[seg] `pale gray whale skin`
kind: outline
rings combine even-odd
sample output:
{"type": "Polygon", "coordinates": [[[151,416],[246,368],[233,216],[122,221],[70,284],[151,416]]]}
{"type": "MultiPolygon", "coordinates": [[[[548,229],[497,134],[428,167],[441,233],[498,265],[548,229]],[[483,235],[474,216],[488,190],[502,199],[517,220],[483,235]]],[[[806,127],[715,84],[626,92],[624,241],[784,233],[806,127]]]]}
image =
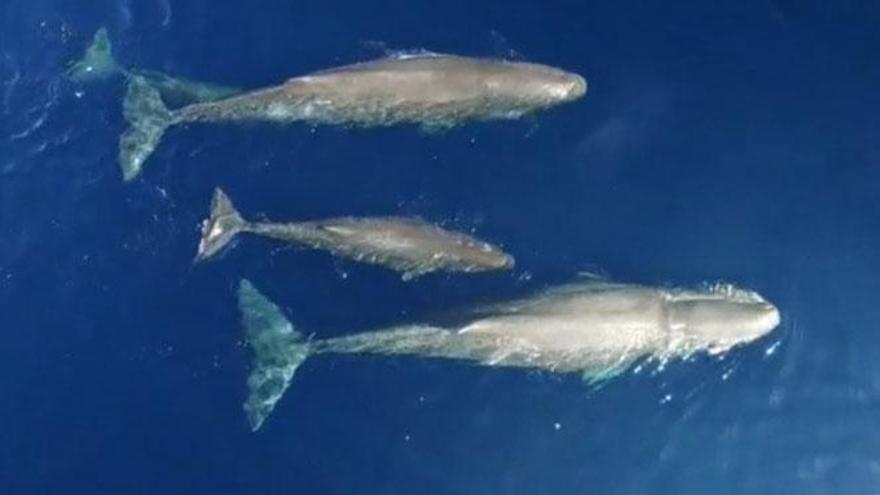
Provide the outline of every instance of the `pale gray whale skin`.
{"type": "Polygon", "coordinates": [[[101,27],[94,35],[92,41],[81,59],[72,64],[65,73],[70,80],[80,83],[88,83],[118,76],[142,78],[159,91],[164,102],[173,106],[180,106],[225,98],[241,92],[239,89],[215,84],[195,81],[171,76],[157,71],[124,67],[118,63],[113,54],[113,48],[106,28],[101,27]]]}
{"type": "Polygon", "coordinates": [[[326,250],[336,256],[383,266],[402,273],[402,279],[407,280],[435,271],[470,272],[510,269],[514,266],[514,258],[498,247],[462,233],[446,230],[417,218],[397,217],[347,217],[291,223],[249,222],[243,219],[225,193],[217,187],[212,196],[210,217],[204,221],[196,261],[205,260],[218,252],[238,234],[244,232],[276,239],[297,245],[326,250]]]}
{"type": "Polygon", "coordinates": [[[536,368],[559,373],[580,373],[586,381],[597,382],[617,375],[639,360],[652,358],[665,359],[688,356],[697,352],[719,353],[756,340],[772,331],[781,321],[776,307],[754,292],[738,289],[730,285],[718,285],[697,290],[662,289],[635,285],[614,284],[592,280],[550,289],[528,298],[486,307],[463,314],[462,322],[453,325],[415,324],[327,339],[311,340],[295,329],[277,306],[264,296],[246,279],[239,284],[239,304],[253,361],[248,381],[249,395],[243,406],[251,427],[255,432],[269,416],[286,390],[298,367],[310,356],[339,353],[402,355],[463,360],[480,365],[536,368]]]}
{"type": "Polygon", "coordinates": [[[515,119],[525,114],[575,100],[583,96],[587,89],[587,82],[579,75],[539,64],[428,53],[397,55],[372,61],[330,69],[291,79],[277,86],[257,90],[217,101],[193,104],[173,111],[167,109],[157,91],[143,78],[131,77],[123,108],[130,127],[121,137],[119,158],[124,180],[131,180],[139,174],[144,163],[158,144],[164,131],[171,125],[195,122],[266,121],[284,123],[299,122],[367,127],[415,124],[428,129],[447,128],[470,120],[515,119]]]}

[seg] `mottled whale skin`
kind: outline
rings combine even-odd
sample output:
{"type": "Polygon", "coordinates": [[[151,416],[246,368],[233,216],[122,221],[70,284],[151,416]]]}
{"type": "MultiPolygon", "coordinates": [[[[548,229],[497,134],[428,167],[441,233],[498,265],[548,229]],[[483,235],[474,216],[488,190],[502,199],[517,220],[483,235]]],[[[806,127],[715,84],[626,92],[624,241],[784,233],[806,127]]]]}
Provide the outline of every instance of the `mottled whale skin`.
{"type": "Polygon", "coordinates": [[[462,360],[485,366],[527,367],[562,373],[579,373],[589,382],[602,381],[617,375],[638,360],[650,358],[667,359],[687,356],[697,352],[720,353],[756,340],[772,331],[781,321],[776,307],[754,292],[742,290],[729,285],[718,285],[698,290],[675,290],[602,282],[593,280],[550,289],[525,299],[486,307],[463,314],[462,322],[452,325],[415,324],[321,340],[307,339],[286,319],[281,310],[264,296],[248,280],[242,280],[239,289],[239,303],[254,363],[248,379],[249,395],[244,406],[252,430],[259,429],[284,393],[299,366],[310,356],[339,353],[356,354],[404,355],[462,360]]]}
{"type": "Polygon", "coordinates": [[[203,224],[196,260],[201,261],[213,256],[238,234],[244,232],[276,239],[297,245],[326,250],[336,256],[383,266],[402,273],[402,278],[407,281],[419,276],[436,271],[461,272],[476,272],[510,269],[514,266],[514,258],[498,247],[462,233],[450,231],[416,218],[396,217],[348,217],[291,223],[249,222],[243,219],[225,193],[217,187],[211,201],[211,215],[203,224]]]}
{"type": "Polygon", "coordinates": [[[300,122],[368,127],[413,124],[429,129],[447,128],[471,120],[514,119],[525,114],[575,100],[583,96],[588,88],[582,76],[540,64],[427,53],[415,55],[399,55],[322,71],[291,79],[280,85],[250,92],[217,101],[194,104],[172,111],[165,107],[154,88],[143,78],[132,77],[124,104],[124,113],[131,126],[120,140],[120,164],[126,181],[136,177],[168,126],[182,123],[244,121],[300,122]]]}

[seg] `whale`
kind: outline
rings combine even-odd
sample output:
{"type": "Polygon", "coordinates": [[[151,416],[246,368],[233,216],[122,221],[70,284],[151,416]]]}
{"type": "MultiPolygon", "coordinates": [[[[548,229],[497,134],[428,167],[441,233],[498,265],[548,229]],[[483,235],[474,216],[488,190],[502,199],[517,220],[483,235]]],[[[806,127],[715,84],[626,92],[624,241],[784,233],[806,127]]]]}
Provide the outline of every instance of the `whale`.
{"type": "Polygon", "coordinates": [[[219,188],[215,188],[211,203],[211,214],[202,224],[202,235],[197,249],[196,262],[204,261],[215,255],[241,232],[278,240],[294,245],[325,250],[336,256],[385,267],[400,272],[404,282],[437,271],[473,273],[495,270],[508,270],[514,267],[515,259],[498,247],[466,234],[445,229],[416,217],[343,217],[312,221],[279,223],[266,221],[254,222],[244,220],[227,195],[219,188]]]}
{"type": "Polygon", "coordinates": [[[780,322],[779,310],[759,294],[728,284],[717,284],[694,289],[674,289],[588,280],[550,288],[520,299],[467,309],[451,323],[411,323],[323,339],[309,338],[292,324],[279,307],[265,296],[248,279],[242,279],[238,289],[238,301],[252,363],[247,381],[248,395],[243,407],[252,431],[258,431],[275,409],[301,365],[309,358],[340,354],[406,355],[416,357],[456,360],[482,366],[530,368],[556,373],[576,373],[589,383],[600,383],[615,377],[640,360],[684,358],[700,352],[719,354],[755,341],[770,333],[780,322]]]}
{"type": "Polygon", "coordinates": [[[587,90],[587,81],[580,75],[541,64],[423,52],[392,55],[375,60],[323,70],[290,79],[279,85],[247,92],[219,100],[196,103],[171,110],[166,106],[158,90],[145,77],[131,76],[123,103],[123,114],[129,126],[120,138],[119,162],[124,180],[129,181],[137,177],[168,127],[182,124],[256,121],[283,123],[303,122],[312,125],[336,125],[354,127],[373,127],[413,124],[429,131],[443,130],[469,121],[511,119],[582,98],[587,90]]]}
{"type": "Polygon", "coordinates": [[[88,84],[120,76],[125,78],[138,77],[146,81],[160,93],[163,103],[174,106],[181,106],[226,98],[241,92],[238,88],[172,76],[159,71],[123,66],[115,58],[111,41],[107,29],[103,27],[97,30],[82,57],[67,68],[65,74],[68,79],[79,84],[88,84]]]}

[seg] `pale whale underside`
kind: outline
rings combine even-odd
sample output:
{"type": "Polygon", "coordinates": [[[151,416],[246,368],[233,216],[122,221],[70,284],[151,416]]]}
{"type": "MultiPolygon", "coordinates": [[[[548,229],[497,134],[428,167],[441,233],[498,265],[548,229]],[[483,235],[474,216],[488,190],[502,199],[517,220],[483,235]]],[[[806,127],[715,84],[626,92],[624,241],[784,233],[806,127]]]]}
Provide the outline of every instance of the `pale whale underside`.
{"type": "Polygon", "coordinates": [[[158,92],[144,78],[132,77],[124,104],[124,114],[131,127],[120,140],[120,162],[125,180],[135,178],[169,126],[194,122],[267,121],[285,123],[293,122],[370,127],[410,123],[429,129],[447,128],[471,120],[512,119],[582,97],[588,87],[581,76],[544,65],[438,54],[421,54],[406,56],[396,56],[317,72],[291,79],[280,85],[245,93],[216,101],[192,104],[172,111],[165,107],[158,92]]]}
{"type": "Polygon", "coordinates": [[[244,279],[239,287],[239,303],[253,356],[253,367],[248,379],[249,395],[244,407],[252,428],[257,430],[270,414],[288,386],[296,370],[311,355],[339,353],[405,355],[462,360],[485,366],[527,367],[562,373],[579,373],[588,381],[595,382],[613,377],[639,359],[681,357],[700,351],[719,353],[760,338],[779,324],[779,314],[776,308],[757,294],[727,285],[695,290],[673,290],[590,281],[548,290],[526,299],[479,308],[468,313],[471,317],[456,325],[415,324],[327,339],[307,340],[292,325],[278,308],[244,279]]]}
{"type": "Polygon", "coordinates": [[[239,233],[248,233],[280,240],[291,244],[325,250],[336,256],[386,267],[401,273],[405,281],[434,271],[473,272],[509,269],[514,266],[514,258],[498,247],[463,233],[447,230],[418,218],[396,217],[348,217],[291,223],[250,222],[243,219],[226,194],[217,187],[211,201],[211,216],[204,222],[196,260],[204,260],[216,254],[239,233]]]}

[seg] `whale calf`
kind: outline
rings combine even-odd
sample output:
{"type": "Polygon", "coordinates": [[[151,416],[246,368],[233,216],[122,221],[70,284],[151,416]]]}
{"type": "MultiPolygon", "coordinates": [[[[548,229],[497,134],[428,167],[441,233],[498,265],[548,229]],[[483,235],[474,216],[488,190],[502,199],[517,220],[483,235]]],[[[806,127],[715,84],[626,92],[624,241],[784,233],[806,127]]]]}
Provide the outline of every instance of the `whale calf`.
{"type": "Polygon", "coordinates": [[[463,314],[462,321],[453,325],[411,324],[374,331],[318,340],[308,339],[289,322],[279,308],[262,294],[248,280],[241,280],[238,291],[239,305],[253,362],[247,383],[250,392],[243,406],[252,430],[258,430],[271,413],[286,390],[297,369],[309,357],[333,353],[402,355],[463,360],[480,365],[535,368],[562,373],[580,373],[585,380],[595,382],[613,377],[639,359],[684,357],[698,352],[720,353],[765,336],[780,323],[780,315],[776,307],[754,292],[742,290],[729,285],[720,285],[699,290],[675,290],[592,281],[576,283],[544,291],[528,298],[481,308],[463,314]]]}
{"type": "Polygon", "coordinates": [[[217,187],[212,198],[210,216],[203,224],[196,261],[205,260],[219,251],[239,233],[245,232],[313,248],[326,250],[337,256],[383,266],[402,273],[402,279],[407,280],[435,271],[470,272],[509,269],[514,266],[514,258],[498,247],[462,233],[446,230],[417,218],[395,217],[344,217],[324,220],[291,223],[249,222],[243,219],[225,193],[217,187]]]}
{"type": "Polygon", "coordinates": [[[471,120],[514,119],[528,113],[578,99],[586,93],[587,83],[581,76],[555,68],[538,64],[429,53],[396,55],[371,61],[316,72],[289,80],[280,85],[250,92],[217,101],[192,104],[172,111],[165,106],[157,90],[143,77],[131,77],[123,105],[124,115],[130,126],[120,139],[119,161],[125,181],[136,177],[168,127],[177,124],[200,122],[252,121],[293,122],[370,127],[411,123],[429,129],[446,128],[471,120]]]}
{"type": "Polygon", "coordinates": [[[82,58],[69,66],[65,73],[66,77],[78,83],[88,83],[118,76],[131,77],[140,77],[158,90],[164,103],[174,106],[180,106],[226,98],[242,91],[236,88],[175,77],[153,70],[124,67],[118,63],[113,54],[113,50],[107,29],[102,27],[96,31],[82,58]]]}

